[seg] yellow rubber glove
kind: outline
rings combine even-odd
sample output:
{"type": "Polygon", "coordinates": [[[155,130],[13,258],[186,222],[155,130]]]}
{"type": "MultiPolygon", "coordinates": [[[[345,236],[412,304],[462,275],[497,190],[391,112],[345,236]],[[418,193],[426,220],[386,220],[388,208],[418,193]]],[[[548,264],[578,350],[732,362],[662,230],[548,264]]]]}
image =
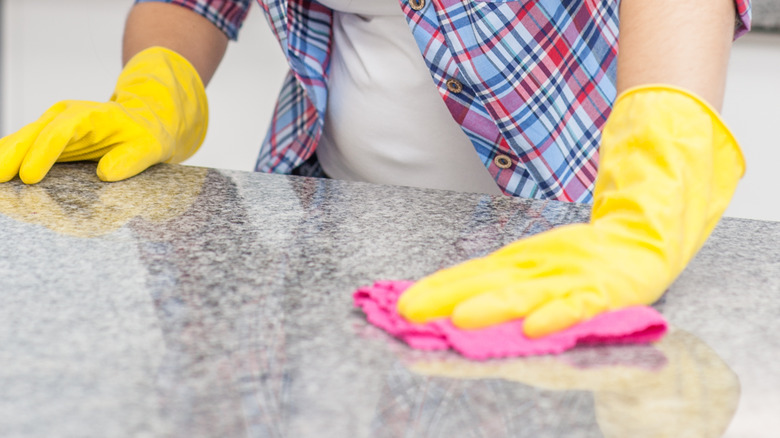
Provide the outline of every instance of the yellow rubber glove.
{"type": "Polygon", "coordinates": [[[152,165],[163,162],[178,163],[194,154],[202,143],[207,130],[208,106],[204,87],[196,70],[185,58],[168,49],[153,47],[140,52],[129,61],[120,75],[114,93],[109,102],[65,101],[55,104],[35,122],[0,140],[0,182],[9,181],[18,174],[24,183],[33,184],[41,181],[55,162],[98,160],[97,175],[103,181],[117,181],[136,175],[152,165]]]}
{"type": "Polygon", "coordinates": [[[524,331],[528,337],[539,337],[561,330],[606,311],[634,305],[651,304],[661,296],[703,244],[723,213],[744,171],[744,160],[736,141],[716,112],[698,97],[684,90],[658,85],[633,88],[619,96],[603,132],[599,172],[594,191],[594,202],[590,223],[564,226],[511,244],[489,255],[438,272],[417,282],[399,300],[399,312],[408,319],[417,322],[448,316],[461,328],[478,328],[525,317],[524,331]]]}

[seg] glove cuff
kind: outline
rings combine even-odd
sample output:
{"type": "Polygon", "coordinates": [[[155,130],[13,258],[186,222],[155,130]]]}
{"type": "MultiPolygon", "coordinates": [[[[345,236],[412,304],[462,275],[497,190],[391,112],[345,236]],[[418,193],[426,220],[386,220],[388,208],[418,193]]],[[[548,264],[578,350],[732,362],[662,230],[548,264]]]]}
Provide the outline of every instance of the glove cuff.
{"type": "Polygon", "coordinates": [[[624,91],[617,97],[613,108],[617,108],[623,101],[645,94],[660,93],[667,93],[679,95],[679,97],[689,99],[694,102],[700,107],[702,111],[709,115],[713,124],[713,129],[717,131],[725,142],[733,149],[738,158],[738,163],[740,170],[739,178],[743,178],[746,167],[746,163],[743,153],[735,136],[723,120],[718,111],[714,108],[705,100],[694,92],[683,88],[665,84],[647,84],[630,88],[624,91]]]}
{"type": "Polygon", "coordinates": [[[158,132],[157,137],[164,149],[169,151],[162,160],[168,163],[179,163],[190,157],[199,149],[205,138],[209,121],[208,102],[204,85],[197,71],[189,61],[175,51],[162,47],[152,47],[139,52],[128,61],[119,78],[112,100],[128,107],[141,123],[157,125],[149,127],[151,132],[158,132]]]}
{"type": "Polygon", "coordinates": [[[745,169],[744,158],[735,138],[715,110],[698,96],[686,90],[665,85],[648,85],[627,90],[617,99],[602,136],[599,170],[594,193],[592,224],[623,230],[630,237],[642,240],[644,245],[655,250],[665,261],[671,282],[704,243],[726,209],[745,169]]]}

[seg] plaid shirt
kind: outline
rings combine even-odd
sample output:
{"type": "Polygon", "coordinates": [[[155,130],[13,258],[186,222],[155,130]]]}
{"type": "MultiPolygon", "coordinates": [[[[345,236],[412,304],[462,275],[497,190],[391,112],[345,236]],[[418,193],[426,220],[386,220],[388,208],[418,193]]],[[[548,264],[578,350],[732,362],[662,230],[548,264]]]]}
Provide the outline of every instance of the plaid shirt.
{"type": "MultiPolygon", "coordinates": [[[[619,0],[398,0],[438,90],[454,119],[458,122],[501,189],[509,195],[590,203],[597,170],[599,137],[615,99],[619,0]]],[[[257,171],[289,173],[312,155],[322,132],[326,107],[332,31],[332,11],[314,0],[258,0],[291,66],[280,94],[271,124],[256,166],[257,171]]],[[[203,15],[234,40],[248,10],[251,0],[157,0],[183,5],[203,15]]],[[[735,0],[738,19],[736,37],[750,28],[750,0],[735,0]]]]}

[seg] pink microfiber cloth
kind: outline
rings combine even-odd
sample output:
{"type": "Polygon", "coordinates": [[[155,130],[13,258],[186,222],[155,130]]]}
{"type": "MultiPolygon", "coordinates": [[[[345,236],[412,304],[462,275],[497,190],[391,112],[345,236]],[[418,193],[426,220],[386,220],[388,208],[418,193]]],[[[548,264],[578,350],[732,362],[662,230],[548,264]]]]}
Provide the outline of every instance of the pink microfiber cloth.
{"type": "Polygon", "coordinates": [[[495,358],[561,353],[579,344],[611,344],[648,343],[661,339],[667,330],[667,324],[663,316],[651,307],[637,306],[602,314],[560,332],[537,339],[526,338],[522,332],[522,319],[477,330],[463,330],[454,326],[449,319],[444,318],[421,324],[411,323],[398,314],[396,307],[397,299],[414,282],[406,281],[378,281],[374,285],[358,289],[353,296],[355,305],[364,311],[369,322],[407,343],[412,348],[423,350],[440,350],[451,348],[468,358],[480,360],[495,358]]]}

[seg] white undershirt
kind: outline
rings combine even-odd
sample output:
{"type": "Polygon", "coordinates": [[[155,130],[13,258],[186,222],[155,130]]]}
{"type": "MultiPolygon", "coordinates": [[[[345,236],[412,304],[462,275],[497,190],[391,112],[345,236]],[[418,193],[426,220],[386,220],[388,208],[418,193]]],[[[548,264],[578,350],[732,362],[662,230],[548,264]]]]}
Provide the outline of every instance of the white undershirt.
{"type": "Polygon", "coordinates": [[[451,116],[434,85],[405,19],[397,0],[318,0],[324,5],[334,10],[333,41],[328,104],[323,135],[317,150],[319,160],[327,175],[337,179],[495,194],[502,193],[480,160],[471,142],[451,116]]]}

